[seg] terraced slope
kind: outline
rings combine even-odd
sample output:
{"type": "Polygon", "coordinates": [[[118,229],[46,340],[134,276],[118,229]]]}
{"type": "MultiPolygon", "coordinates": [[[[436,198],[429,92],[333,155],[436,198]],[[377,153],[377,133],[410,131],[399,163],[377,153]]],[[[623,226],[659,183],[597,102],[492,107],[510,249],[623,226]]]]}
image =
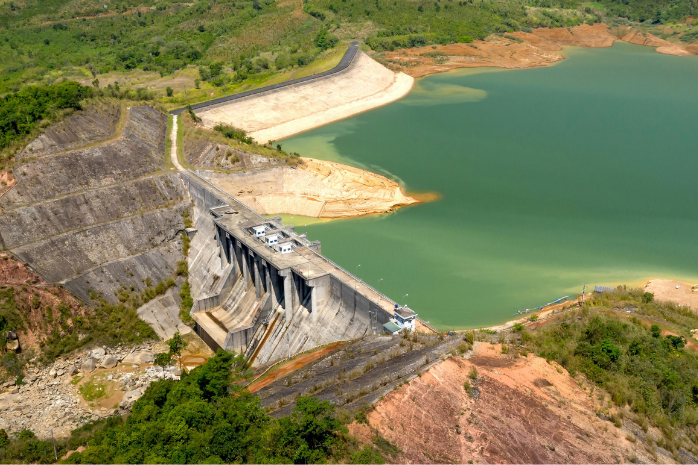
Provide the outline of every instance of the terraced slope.
{"type": "MultiPolygon", "coordinates": [[[[91,290],[114,304],[122,288],[141,293],[148,285],[173,276],[177,261],[183,259],[178,233],[184,229],[182,213],[189,209],[185,189],[177,174],[163,170],[167,116],[152,107],[103,106],[88,109],[52,127],[25,148],[20,159],[23,163],[14,170],[19,183],[0,199],[0,244],[50,282],[62,283],[85,301],[91,302],[91,290]]],[[[168,306],[178,305],[176,299],[168,298],[168,306]]]]}

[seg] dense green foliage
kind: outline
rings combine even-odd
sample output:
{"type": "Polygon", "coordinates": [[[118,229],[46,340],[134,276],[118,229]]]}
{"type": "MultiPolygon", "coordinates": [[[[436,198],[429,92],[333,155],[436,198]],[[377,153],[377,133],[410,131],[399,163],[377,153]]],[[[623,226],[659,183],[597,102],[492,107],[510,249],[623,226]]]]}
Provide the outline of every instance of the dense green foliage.
{"type": "Polygon", "coordinates": [[[92,96],[93,88],[85,87],[75,82],[67,82],[50,86],[29,86],[18,92],[6,95],[0,99],[0,150],[4,149],[16,141],[23,141],[25,136],[31,133],[41,120],[54,120],[60,110],[71,109],[81,109],[80,102],[84,99],[92,96]]]}
{"type": "MultiPolygon", "coordinates": [[[[446,43],[536,27],[567,27],[604,20],[608,22],[618,18],[649,24],[682,23],[687,17],[698,16],[697,0],[601,0],[595,3],[576,0],[513,0],[499,1],[461,0],[411,0],[407,1],[375,0],[308,0],[300,12],[298,3],[269,0],[198,0],[188,3],[171,0],[122,0],[106,3],[93,0],[66,3],[58,0],[5,1],[0,7],[0,93],[18,89],[26,82],[49,84],[64,76],[90,82],[104,73],[140,69],[167,75],[191,65],[198,67],[198,79],[219,86],[247,81],[282,69],[310,64],[322,51],[336,46],[338,39],[364,39],[374,49],[388,49],[432,43],[446,43]]],[[[688,41],[698,34],[695,27],[681,38],[688,41]]]]}
{"type": "Polygon", "coordinates": [[[686,338],[682,333],[698,325],[698,317],[686,309],[645,298],[640,290],[619,289],[613,292],[595,296],[575,318],[573,314],[560,324],[550,325],[532,333],[524,333],[524,344],[541,356],[556,361],[569,370],[572,375],[581,372],[590,380],[609,391],[616,406],[628,406],[634,412],[670,433],[673,426],[698,426],[698,356],[695,351],[685,348],[686,338]],[[649,315],[653,318],[675,322],[682,326],[665,325],[680,334],[663,336],[659,325],[651,325],[641,318],[649,315]],[[598,311],[604,309],[631,309],[637,315],[630,319],[598,311]]]}
{"type": "Polygon", "coordinates": [[[229,125],[219,124],[214,127],[214,130],[217,131],[227,138],[237,140],[244,143],[248,144],[252,144],[253,142],[252,138],[248,136],[245,130],[234,127],[229,125]]]}
{"type": "Polygon", "coordinates": [[[293,18],[288,7],[281,8],[272,0],[239,0],[217,1],[204,0],[188,3],[174,1],[128,0],[107,3],[91,0],[70,4],[56,0],[30,0],[26,2],[8,2],[0,5],[0,61],[2,68],[0,90],[17,88],[23,80],[53,81],[58,71],[76,73],[90,80],[101,74],[114,70],[140,69],[157,71],[166,74],[194,63],[202,63],[202,79],[224,83],[226,78],[221,72],[223,61],[227,67],[242,71],[236,78],[244,80],[249,74],[260,73],[274,64],[268,59],[255,56],[257,51],[276,48],[288,58],[288,65],[309,63],[318,52],[313,40],[321,27],[319,22],[305,24],[304,18],[293,18]]]}
{"type": "MultiPolygon", "coordinates": [[[[205,364],[183,375],[181,381],[166,380],[152,383],[143,396],[135,404],[130,415],[123,421],[119,416],[87,425],[73,432],[70,438],[59,443],[59,454],[64,454],[66,450],[89,445],[83,453],[74,453],[67,459],[67,463],[313,463],[349,458],[356,449],[335,417],[332,405],[313,398],[299,398],[291,416],[277,420],[270,417],[260,408],[259,399],[235,383],[250,375],[243,371],[244,357],[220,351],[205,364]]],[[[45,452],[45,443],[34,438],[16,438],[0,451],[0,462],[52,462],[51,449],[45,452]]],[[[367,451],[362,454],[375,461],[380,461],[380,453],[367,451]]]]}
{"type": "Polygon", "coordinates": [[[367,44],[375,50],[393,50],[399,48],[419,46],[433,43],[446,44],[456,42],[469,42],[473,38],[482,39],[493,33],[503,33],[540,27],[571,27],[585,23],[592,24],[601,20],[610,21],[617,18],[650,23],[664,24],[672,22],[681,22],[690,16],[698,13],[698,3],[694,0],[677,1],[669,0],[626,1],[604,0],[595,3],[576,0],[542,0],[493,2],[468,0],[464,1],[450,0],[397,2],[388,0],[360,1],[334,0],[317,0],[307,4],[304,11],[328,23],[360,23],[369,21],[377,27],[377,31],[366,39],[367,44]]]}

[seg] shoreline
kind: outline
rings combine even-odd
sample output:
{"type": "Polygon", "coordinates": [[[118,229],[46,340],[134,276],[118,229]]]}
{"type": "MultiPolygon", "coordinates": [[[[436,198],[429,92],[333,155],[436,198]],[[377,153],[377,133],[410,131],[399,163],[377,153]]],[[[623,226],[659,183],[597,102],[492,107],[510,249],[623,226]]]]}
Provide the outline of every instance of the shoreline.
{"type": "Polygon", "coordinates": [[[401,71],[414,77],[419,78],[459,69],[490,68],[513,69],[525,69],[551,66],[566,59],[562,49],[567,46],[576,46],[584,48],[609,48],[617,41],[652,47],[659,53],[677,56],[698,55],[698,43],[688,44],[679,44],[667,41],[648,33],[644,33],[627,26],[611,29],[604,23],[597,23],[592,26],[582,25],[571,28],[540,28],[527,32],[519,31],[499,36],[493,34],[482,40],[465,43],[423,47],[384,52],[375,52],[371,55],[393,71],[401,71]]]}
{"type": "MultiPolygon", "coordinates": [[[[651,277],[628,284],[617,284],[609,287],[617,287],[623,285],[633,288],[640,288],[655,295],[655,300],[674,303],[698,313],[698,278],[694,283],[668,278],[661,278],[651,277]]],[[[523,324],[530,323],[535,328],[546,323],[548,319],[553,318],[561,314],[560,310],[564,311],[571,307],[577,307],[583,295],[579,294],[573,299],[557,304],[544,307],[526,314],[522,314],[516,318],[512,318],[503,323],[486,326],[454,330],[457,334],[470,331],[489,330],[499,332],[508,330],[518,323],[523,324]],[[538,315],[537,322],[530,322],[529,318],[533,315],[538,315]]],[[[594,294],[593,290],[584,294],[585,299],[594,294]]]]}
{"type": "Polygon", "coordinates": [[[406,192],[400,183],[377,173],[336,162],[301,157],[302,163],[296,166],[279,166],[263,170],[220,175],[209,171],[206,176],[212,183],[235,197],[262,215],[280,215],[299,216],[327,220],[353,218],[391,213],[400,208],[440,199],[440,194],[431,192],[414,194],[406,192]]]}

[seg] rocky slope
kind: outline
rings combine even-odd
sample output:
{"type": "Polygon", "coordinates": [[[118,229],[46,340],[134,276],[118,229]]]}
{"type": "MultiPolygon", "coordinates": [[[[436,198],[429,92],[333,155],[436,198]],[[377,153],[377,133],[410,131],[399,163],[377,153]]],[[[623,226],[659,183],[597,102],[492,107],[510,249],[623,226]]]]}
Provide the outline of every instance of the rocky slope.
{"type": "Polygon", "coordinates": [[[49,438],[51,429],[56,437],[68,436],[72,430],[88,422],[114,415],[120,415],[127,412],[151,382],[163,379],[179,379],[179,369],[174,366],[164,368],[153,365],[155,352],[165,351],[163,347],[158,347],[151,344],[130,347],[99,347],[63,358],[48,366],[26,366],[23,384],[18,386],[11,380],[0,385],[0,427],[10,433],[30,428],[39,438],[49,438]]]}
{"type": "MultiPolygon", "coordinates": [[[[121,290],[139,294],[150,286],[173,277],[177,262],[183,259],[179,234],[184,228],[184,217],[189,209],[186,191],[178,176],[164,169],[167,117],[153,107],[103,103],[77,113],[49,128],[17,156],[19,164],[13,171],[19,182],[0,199],[0,244],[50,282],[63,284],[86,302],[91,303],[95,294],[116,305],[121,290]]],[[[171,299],[167,299],[169,307],[176,303],[171,299]]],[[[168,332],[161,337],[172,337],[168,332]]]]}

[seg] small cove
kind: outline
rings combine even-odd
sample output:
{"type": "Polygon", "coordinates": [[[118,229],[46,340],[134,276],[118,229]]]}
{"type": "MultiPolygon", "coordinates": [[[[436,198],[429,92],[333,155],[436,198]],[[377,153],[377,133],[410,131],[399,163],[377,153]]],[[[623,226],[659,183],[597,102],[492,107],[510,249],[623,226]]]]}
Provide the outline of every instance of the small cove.
{"type": "Polygon", "coordinates": [[[667,277],[698,281],[698,223],[692,202],[698,195],[698,132],[695,128],[698,111],[698,57],[664,56],[647,47],[618,43],[609,49],[567,49],[568,59],[552,67],[523,70],[465,70],[422,78],[407,97],[390,105],[283,140],[284,150],[299,152],[302,156],[339,161],[385,174],[403,182],[408,191],[441,193],[441,200],[401,209],[389,215],[323,222],[292,218],[297,230],[322,241],[324,254],[393,298],[414,308],[422,317],[443,330],[498,324],[512,318],[518,310],[536,307],[564,295],[576,295],[586,285],[642,284],[648,277],[667,277]]]}

